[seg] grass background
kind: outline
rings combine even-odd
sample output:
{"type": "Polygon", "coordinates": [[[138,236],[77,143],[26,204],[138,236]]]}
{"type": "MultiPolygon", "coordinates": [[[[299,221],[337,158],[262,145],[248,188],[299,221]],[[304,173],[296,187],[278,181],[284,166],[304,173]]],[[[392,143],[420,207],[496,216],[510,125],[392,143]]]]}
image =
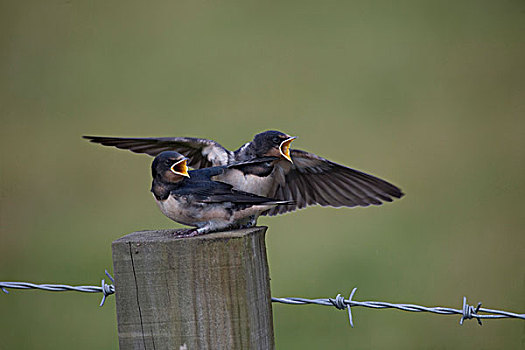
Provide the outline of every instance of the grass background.
{"type": "MultiPolygon", "coordinates": [[[[377,300],[459,307],[465,294],[472,304],[482,300],[485,307],[525,312],[525,221],[523,201],[525,194],[525,5],[523,1],[223,1],[126,2],[122,1],[25,1],[0,3],[1,226],[0,237],[0,280],[96,285],[112,264],[110,242],[135,230],[178,227],[158,211],[149,192],[149,157],[93,145],[81,139],[84,134],[123,136],[192,136],[212,138],[233,150],[263,130],[276,129],[298,136],[294,146],[379,176],[398,184],[407,194],[402,200],[379,207],[350,209],[312,208],[279,217],[261,219],[259,223],[270,226],[267,239],[273,296],[331,297],[359,286],[355,300],[377,300]]],[[[326,307],[273,305],[277,349],[423,349],[516,349],[525,345],[524,321],[500,320],[458,325],[459,317],[404,313],[393,310],[354,309],[356,328],[350,330],[345,313],[326,307]]],[[[16,291],[0,297],[0,349],[117,349],[115,299],[110,297],[104,308],[98,308],[99,295],[16,291]]]]}

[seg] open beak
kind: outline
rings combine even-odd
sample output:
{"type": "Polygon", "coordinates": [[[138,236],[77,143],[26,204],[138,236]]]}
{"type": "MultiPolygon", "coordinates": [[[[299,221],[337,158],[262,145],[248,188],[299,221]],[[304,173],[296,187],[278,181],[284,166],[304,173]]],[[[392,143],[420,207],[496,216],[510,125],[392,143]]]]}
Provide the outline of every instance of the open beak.
{"type": "Polygon", "coordinates": [[[291,142],[297,137],[289,137],[289,138],[282,142],[279,147],[280,152],[282,156],[292,163],[293,163],[292,159],[291,158],[289,149],[291,142]]]}
{"type": "Polygon", "coordinates": [[[174,164],[172,166],[170,169],[174,174],[184,176],[189,178],[190,176],[188,173],[188,168],[186,163],[187,163],[188,158],[184,158],[174,164]]]}

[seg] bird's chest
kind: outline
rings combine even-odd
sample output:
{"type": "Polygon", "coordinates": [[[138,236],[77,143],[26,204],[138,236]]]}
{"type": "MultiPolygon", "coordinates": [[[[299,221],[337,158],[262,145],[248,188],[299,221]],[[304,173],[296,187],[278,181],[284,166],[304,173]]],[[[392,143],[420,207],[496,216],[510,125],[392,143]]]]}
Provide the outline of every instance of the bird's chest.
{"type": "Polygon", "coordinates": [[[214,180],[227,183],[233,186],[237,190],[243,191],[263,196],[267,196],[271,189],[275,174],[274,171],[267,173],[246,173],[236,169],[232,169],[223,174],[214,177],[214,180]]]}
{"type": "Polygon", "coordinates": [[[190,225],[195,222],[199,220],[200,213],[199,206],[194,203],[190,196],[170,196],[165,200],[155,200],[158,206],[162,213],[171,219],[175,221],[183,224],[190,225]]]}

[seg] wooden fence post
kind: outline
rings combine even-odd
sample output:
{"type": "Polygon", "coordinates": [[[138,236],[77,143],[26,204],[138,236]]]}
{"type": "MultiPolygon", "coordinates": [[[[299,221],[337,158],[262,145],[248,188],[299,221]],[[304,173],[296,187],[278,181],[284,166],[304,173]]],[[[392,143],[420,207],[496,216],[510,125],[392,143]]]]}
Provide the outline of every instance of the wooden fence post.
{"type": "Polygon", "coordinates": [[[175,239],[171,230],[135,232],[114,241],[112,245],[116,296],[119,344],[121,350],[134,349],[188,349],[274,349],[274,340],[269,279],[265,242],[266,226],[247,229],[216,233],[190,238],[175,239]]]}

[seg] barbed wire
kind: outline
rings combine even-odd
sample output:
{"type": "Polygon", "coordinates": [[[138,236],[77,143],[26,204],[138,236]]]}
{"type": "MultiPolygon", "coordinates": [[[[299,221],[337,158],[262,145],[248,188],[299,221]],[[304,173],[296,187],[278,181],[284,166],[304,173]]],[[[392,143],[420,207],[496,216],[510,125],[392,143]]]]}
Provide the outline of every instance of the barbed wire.
{"type": "Polygon", "coordinates": [[[491,309],[481,308],[481,302],[475,307],[468,304],[466,297],[463,297],[463,306],[461,310],[447,307],[429,307],[412,304],[396,304],[387,302],[373,301],[363,301],[363,302],[352,300],[357,288],[354,288],[351,293],[348,299],[344,299],[339,293],[335,298],[322,299],[288,298],[272,298],[272,302],[275,302],[294,305],[299,305],[312,304],[328,306],[333,306],[340,310],[348,310],[350,326],[354,327],[351,310],[351,307],[356,306],[378,309],[382,309],[391,308],[411,312],[428,312],[436,314],[447,315],[458,314],[462,316],[459,322],[462,325],[465,319],[477,319],[478,323],[482,325],[481,319],[490,319],[513,318],[525,320],[525,314],[520,314],[506,311],[491,309]]]}
{"type": "MultiPolygon", "coordinates": [[[[115,293],[115,288],[113,284],[106,284],[104,278],[101,281],[101,286],[73,286],[61,284],[36,284],[28,282],[0,282],[0,288],[4,293],[9,294],[7,288],[16,289],[38,289],[48,291],[53,291],[57,292],[66,291],[73,291],[91,293],[103,293],[103,297],[99,306],[103,306],[106,300],[106,297],[110,295],[115,293]]],[[[114,283],[114,279],[106,269],[105,272],[106,276],[114,283]]]]}
{"type": "MultiPolygon", "coordinates": [[[[462,325],[465,320],[475,318],[481,326],[482,324],[481,319],[494,319],[511,318],[525,320],[525,314],[520,314],[512,312],[500,310],[481,308],[481,302],[475,307],[467,303],[467,298],[463,296],[463,304],[462,309],[457,309],[445,307],[429,307],[412,304],[399,304],[377,301],[360,301],[352,300],[358,288],[354,288],[347,300],[339,293],[335,298],[317,299],[310,299],[293,297],[281,298],[272,297],[272,302],[294,305],[302,305],[311,304],[335,307],[340,310],[347,310],[351,327],[354,327],[351,307],[357,306],[378,309],[396,309],[409,312],[426,312],[444,315],[461,315],[460,324],[462,325]]],[[[102,279],[101,286],[73,286],[61,284],[37,284],[26,282],[0,282],[0,289],[9,295],[8,289],[38,289],[48,291],[72,291],[92,293],[103,293],[103,297],[99,306],[103,306],[107,296],[115,293],[115,289],[114,285],[105,283],[105,279],[102,279]]],[[[106,269],[105,273],[112,283],[114,283],[114,279],[106,269]]]]}

